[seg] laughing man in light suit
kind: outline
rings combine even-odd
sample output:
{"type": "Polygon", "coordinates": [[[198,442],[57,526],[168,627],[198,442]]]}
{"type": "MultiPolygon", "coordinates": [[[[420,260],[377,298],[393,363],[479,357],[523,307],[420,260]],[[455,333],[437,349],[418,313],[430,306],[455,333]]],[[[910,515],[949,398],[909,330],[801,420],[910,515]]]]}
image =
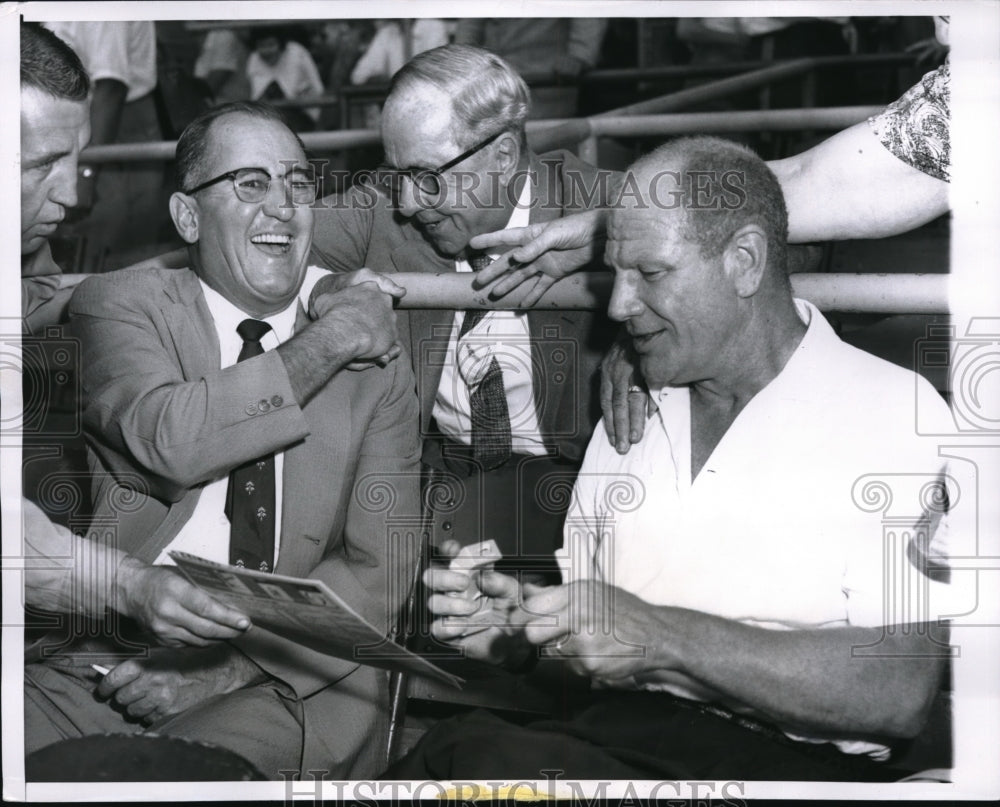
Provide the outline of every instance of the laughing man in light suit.
{"type": "MultiPolygon", "coordinates": [[[[277,531],[270,560],[276,572],[322,579],[376,626],[387,627],[409,574],[412,553],[388,546],[387,516],[364,499],[364,485],[379,480],[395,486],[395,512],[417,513],[417,407],[409,365],[394,359],[395,325],[390,298],[368,283],[331,296],[326,315],[309,324],[299,303],[317,273],[307,267],[314,196],[302,145],[275,113],[253,104],[231,104],[210,111],[190,125],[177,144],[180,191],[171,198],[171,216],[189,248],[190,269],[124,270],[86,280],[71,301],[71,325],[82,344],[85,427],[95,475],[95,524],[112,520],[120,546],[147,562],[167,562],[167,550],[186,550],[225,563],[230,561],[230,524],[224,513],[230,470],[256,458],[275,453],[277,531]],[[239,362],[238,324],[250,317],[272,326],[260,340],[265,353],[239,362]],[[339,372],[367,364],[361,372],[339,372]]],[[[80,640],[55,663],[29,664],[26,674],[26,751],[81,733],[139,731],[144,723],[157,732],[215,743],[241,754],[269,779],[287,770],[325,770],[338,779],[372,774],[386,677],[372,668],[314,653],[255,627],[237,641],[204,649],[157,649],[119,664],[101,681],[77,651],[115,652],[109,639],[80,640]]]]}

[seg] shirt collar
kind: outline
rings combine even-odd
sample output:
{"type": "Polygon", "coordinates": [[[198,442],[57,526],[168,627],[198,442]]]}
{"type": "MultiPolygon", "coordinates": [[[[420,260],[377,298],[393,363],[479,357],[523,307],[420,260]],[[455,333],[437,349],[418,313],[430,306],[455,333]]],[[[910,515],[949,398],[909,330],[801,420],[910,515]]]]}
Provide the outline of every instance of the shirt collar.
{"type": "MultiPolygon", "coordinates": [[[[821,354],[829,350],[832,343],[840,341],[827,321],[813,304],[803,299],[793,298],[796,312],[800,319],[807,327],[806,332],[796,349],[778,374],[765,388],[770,387],[780,380],[796,375],[809,365],[824,361],[821,354]]],[[[682,390],[686,396],[688,392],[688,386],[678,387],[665,386],[648,392],[646,414],[647,420],[657,413],[668,397],[682,390]]]]}
{"type": "Polygon", "coordinates": [[[289,305],[280,312],[261,318],[252,317],[209,286],[199,278],[209,309],[214,319],[219,332],[235,332],[238,325],[244,320],[250,318],[259,319],[269,324],[277,337],[280,344],[292,336],[297,312],[297,298],[293,299],[289,305]]]}

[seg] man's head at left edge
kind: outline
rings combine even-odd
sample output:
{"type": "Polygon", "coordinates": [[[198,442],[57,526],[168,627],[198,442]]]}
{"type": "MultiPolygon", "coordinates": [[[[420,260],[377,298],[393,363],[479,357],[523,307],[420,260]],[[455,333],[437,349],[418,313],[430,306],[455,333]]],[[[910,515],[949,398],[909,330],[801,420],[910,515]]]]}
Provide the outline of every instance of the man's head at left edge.
{"type": "Polygon", "coordinates": [[[20,125],[21,175],[21,255],[30,255],[42,247],[66,215],[66,211],[77,204],[77,175],[79,154],[90,138],[90,80],[77,54],[56,35],[34,23],[20,24],[20,88],[21,102],[20,125]]]}
{"type": "Polygon", "coordinates": [[[234,102],[211,109],[191,122],[178,139],[176,165],[179,188],[170,198],[170,212],[176,228],[188,246],[193,269],[204,282],[250,316],[265,317],[285,309],[295,298],[304,280],[313,227],[314,178],[301,141],[283,122],[279,113],[265,106],[248,102],[234,102]]]}

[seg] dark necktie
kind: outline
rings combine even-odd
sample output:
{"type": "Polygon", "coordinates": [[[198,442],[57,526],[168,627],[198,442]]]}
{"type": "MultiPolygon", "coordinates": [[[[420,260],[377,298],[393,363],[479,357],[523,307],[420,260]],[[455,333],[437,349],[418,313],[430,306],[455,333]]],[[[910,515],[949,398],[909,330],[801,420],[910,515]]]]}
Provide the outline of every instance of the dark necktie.
{"type": "MultiPolygon", "coordinates": [[[[474,459],[486,470],[492,470],[504,464],[511,457],[511,430],[507,398],[500,364],[494,354],[484,376],[476,388],[470,390],[470,413],[472,429],[471,442],[474,459]]],[[[477,309],[466,312],[459,335],[460,340],[486,316],[487,310],[477,309]]],[[[486,254],[476,254],[468,261],[474,271],[479,271],[493,262],[486,254]]]]}
{"type": "MultiPolygon", "coordinates": [[[[275,515],[275,455],[271,453],[247,462],[233,469],[230,473],[225,512],[230,521],[230,564],[270,573],[274,559],[275,515]]],[[[236,329],[243,341],[238,362],[260,355],[264,352],[259,340],[272,328],[267,323],[247,318],[236,329]]]]}

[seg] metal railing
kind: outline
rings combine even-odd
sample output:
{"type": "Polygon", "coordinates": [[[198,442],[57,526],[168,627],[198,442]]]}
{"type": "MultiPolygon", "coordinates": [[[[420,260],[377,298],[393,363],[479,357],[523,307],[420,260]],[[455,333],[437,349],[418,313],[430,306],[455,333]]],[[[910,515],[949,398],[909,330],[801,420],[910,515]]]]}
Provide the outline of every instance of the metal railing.
{"type": "MultiPolygon", "coordinates": [[[[901,63],[912,58],[895,54],[866,57],[838,57],[803,59],[775,64],[582,119],[528,122],[528,132],[533,148],[541,152],[555,146],[579,143],[580,157],[596,163],[597,138],[604,136],[628,137],[709,132],[781,131],[805,129],[842,129],[863,120],[883,107],[850,107],[679,113],[672,110],[768,85],[773,82],[810,73],[818,69],[845,64],[901,63]]],[[[824,310],[879,313],[942,313],[947,311],[947,274],[797,274],[791,277],[794,291],[824,310]]],[[[519,308],[520,295],[514,293],[497,302],[472,288],[472,278],[466,275],[413,275],[396,275],[394,279],[408,289],[401,308],[519,308]]],[[[535,307],[575,309],[603,309],[607,306],[612,280],[611,273],[577,273],[556,283],[535,307]]],[[[163,141],[151,143],[119,144],[87,148],[80,157],[87,162],[173,160],[176,143],[163,141]]],[[[308,149],[328,151],[378,144],[381,137],[376,129],[305,133],[301,137],[308,149]]]]}
{"type": "MultiPolygon", "coordinates": [[[[803,273],[790,276],[794,294],[810,301],[821,310],[849,313],[882,313],[935,314],[948,312],[947,297],[948,274],[885,274],[803,273]]],[[[467,273],[443,274],[399,273],[392,276],[394,281],[407,290],[398,307],[408,309],[517,309],[525,293],[517,290],[498,300],[491,300],[485,291],[473,288],[474,277],[467,273]]],[[[614,276],[611,272],[580,272],[558,280],[532,308],[574,310],[607,310],[614,276]]]]}
{"type": "MultiPolygon", "coordinates": [[[[643,134],[637,129],[631,132],[629,123],[614,122],[620,118],[656,115],[655,130],[647,134],[677,134],[695,131],[717,132],[782,130],[800,128],[836,128],[864,118],[847,111],[867,108],[845,107],[835,114],[829,110],[814,117],[809,114],[823,111],[811,108],[795,110],[769,110],[717,113],[690,113],[707,116],[700,119],[675,116],[668,122],[662,115],[696,104],[719,99],[786,79],[814,74],[817,70],[838,67],[912,63],[914,56],[907,54],[861,54],[852,56],[819,57],[771,63],[764,67],[757,62],[707,66],[676,66],[630,70],[596,71],[586,74],[590,79],[624,81],[630,77],[691,76],[735,67],[754,66],[752,70],[581,119],[566,120],[530,121],[527,127],[532,147],[541,152],[557,147],[572,147],[579,144],[580,157],[594,163],[596,155],[596,138],[605,135],[643,134]]],[[[85,149],[80,159],[92,163],[173,160],[175,147],[173,140],[96,146],[85,149]]],[[[371,128],[301,133],[307,148],[334,150],[376,145],[380,142],[379,133],[371,128]]],[[[280,106],[319,106],[336,101],[333,97],[279,101],[280,106]]]]}
{"type": "MultiPolygon", "coordinates": [[[[700,132],[776,131],[802,129],[839,129],[859,122],[883,107],[835,107],[827,108],[724,112],[703,112],[593,118],[587,122],[587,137],[595,137],[607,135],[622,136],[665,135],[700,132]]],[[[142,143],[125,143],[87,147],[81,154],[81,161],[87,163],[158,161],[173,161],[177,141],[154,141],[142,143]]],[[[381,141],[378,129],[304,133],[300,136],[308,149],[320,151],[334,151],[361,146],[378,145],[381,141]]],[[[535,146],[536,140],[552,128],[561,126],[565,120],[530,121],[527,128],[532,145],[538,151],[546,150],[535,146]]]]}
{"type": "MultiPolygon", "coordinates": [[[[685,81],[712,77],[745,75],[754,72],[790,64],[788,60],[758,60],[707,64],[672,65],[641,68],[625,68],[592,70],[581,74],[576,83],[584,90],[611,85],[637,84],[660,81],[685,81]]],[[[344,85],[336,95],[324,95],[309,99],[283,99],[273,102],[276,107],[326,107],[341,104],[340,122],[342,130],[350,126],[350,110],[353,105],[381,103],[388,93],[389,82],[373,82],[362,85],[344,85]]],[[[805,60],[809,64],[798,74],[808,83],[814,78],[817,71],[829,69],[901,66],[914,63],[915,55],[906,53],[887,53],[883,54],[861,54],[812,58],[805,60]]],[[[551,74],[527,74],[522,75],[529,86],[538,88],[566,86],[566,80],[554,78],[551,74]]],[[[803,92],[805,97],[812,88],[804,87],[803,92]]]]}
{"type": "MultiPolygon", "coordinates": [[[[822,310],[848,313],[929,314],[948,313],[947,294],[949,278],[947,274],[902,274],[798,273],[791,275],[793,293],[811,302],[822,310]]],[[[392,280],[407,290],[397,305],[402,309],[483,309],[512,310],[520,308],[526,291],[517,289],[500,299],[490,299],[487,290],[474,288],[474,275],[467,273],[395,273],[392,280]]],[[[601,272],[578,272],[555,282],[532,308],[551,310],[606,310],[614,278],[612,271],[601,272]]],[[[137,269],[178,268],[188,265],[186,249],[180,249],[136,264],[137,269]]]]}

